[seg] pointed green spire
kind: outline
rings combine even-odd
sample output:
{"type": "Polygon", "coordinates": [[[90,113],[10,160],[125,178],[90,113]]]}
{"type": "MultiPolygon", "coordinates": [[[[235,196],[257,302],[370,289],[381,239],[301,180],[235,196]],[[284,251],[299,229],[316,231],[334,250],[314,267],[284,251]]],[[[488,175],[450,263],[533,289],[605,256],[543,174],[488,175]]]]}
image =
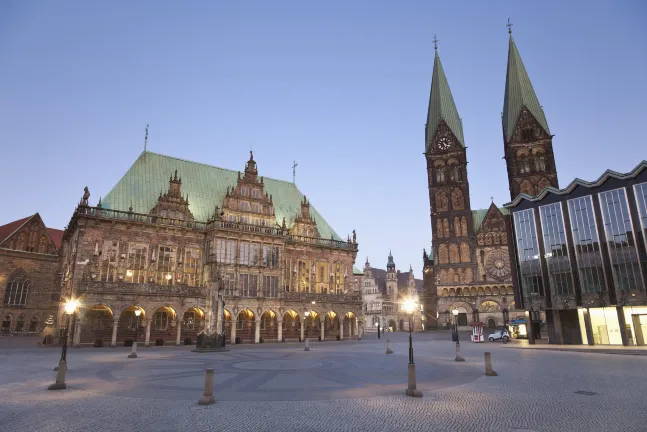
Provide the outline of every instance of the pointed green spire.
{"type": "Polygon", "coordinates": [[[460,118],[446,77],[438,54],[436,46],[429,103],[428,114],[425,135],[425,151],[429,150],[429,148],[437,130],[441,120],[448,126],[461,145],[464,146],[464,141],[462,123],[460,118]]]}
{"type": "Polygon", "coordinates": [[[510,32],[508,59],[503,112],[502,118],[504,135],[506,143],[510,140],[517,122],[524,106],[532,115],[546,133],[550,135],[550,131],[543,111],[534,90],[515,43],[510,32]]]}

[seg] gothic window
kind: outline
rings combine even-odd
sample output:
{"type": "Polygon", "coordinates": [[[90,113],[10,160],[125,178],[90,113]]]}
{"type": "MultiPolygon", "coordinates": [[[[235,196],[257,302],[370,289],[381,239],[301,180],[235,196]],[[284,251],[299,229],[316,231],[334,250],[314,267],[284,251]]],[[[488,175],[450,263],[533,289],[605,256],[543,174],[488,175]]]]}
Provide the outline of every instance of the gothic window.
{"type": "Polygon", "coordinates": [[[461,262],[466,263],[472,262],[471,261],[471,255],[469,245],[466,243],[461,243],[460,248],[461,262]]]}
{"type": "Polygon", "coordinates": [[[459,189],[456,188],[452,190],[451,196],[452,202],[452,206],[453,210],[463,210],[464,208],[464,197],[463,192],[459,189]]]}
{"type": "Polygon", "coordinates": [[[438,238],[442,238],[443,236],[443,223],[441,218],[437,218],[436,224],[437,232],[437,236],[438,238]]]}
{"type": "Polygon", "coordinates": [[[440,183],[441,184],[445,182],[445,166],[443,161],[436,161],[434,164],[434,169],[436,177],[436,183],[440,183]]]}
{"type": "Polygon", "coordinates": [[[465,216],[462,216],[461,219],[461,226],[462,236],[467,237],[468,235],[468,229],[467,220],[465,216]]]}
{"type": "Polygon", "coordinates": [[[503,245],[507,245],[507,234],[505,233],[500,233],[501,240],[501,244],[503,245]]]}
{"type": "MultiPolygon", "coordinates": [[[[458,274],[454,273],[453,276],[453,282],[456,283],[460,283],[460,278],[458,274]]],[[[461,290],[461,288],[458,288],[457,291],[457,295],[462,295],[461,290]]]]}
{"type": "Polygon", "coordinates": [[[30,285],[30,284],[26,277],[25,273],[21,270],[19,270],[8,283],[6,287],[4,303],[7,306],[26,306],[30,285]]]}
{"type": "Polygon", "coordinates": [[[119,242],[115,241],[108,241],[110,240],[104,242],[104,246],[101,258],[100,271],[100,280],[110,282],[115,281],[117,268],[119,242]]]}
{"type": "Polygon", "coordinates": [[[444,264],[448,263],[448,250],[447,245],[443,244],[439,245],[438,250],[439,260],[440,264],[444,264]]]}
{"type": "Polygon", "coordinates": [[[540,154],[535,157],[535,170],[539,172],[542,172],[546,170],[546,166],[545,157],[543,154],[540,154]]]}
{"type": "Polygon", "coordinates": [[[130,244],[129,247],[127,268],[125,281],[133,283],[146,283],[147,258],[147,246],[139,244],[130,244]]]}
{"type": "Polygon", "coordinates": [[[499,233],[494,233],[492,234],[493,240],[493,244],[495,245],[499,245],[500,243],[500,238],[499,233]]]}
{"type": "Polygon", "coordinates": [[[463,282],[466,283],[472,283],[473,281],[473,277],[472,270],[468,268],[466,268],[464,269],[463,282]]]}
{"type": "Polygon", "coordinates": [[[520,187],[520,193],[523,193],[529,195],[534,195],[534,188],[532,184],[528,179],[525,179],[521,182],[520,187]]]}
{"type": "Polygon", "coordinates": [[[492,245],[493,243],[492,233],[487,233],[485,236],[485,244],[488,245],[492,245]]]}
{"type": "Polygon", "coordinates": [[[453,159],[448,162],[449,173],[450,179],[453,182],[460,182],[461,178],[460,167],[458,166],[458,162],[454,159],[453,159]]]}
{"type": "Polygon", "coordinates": [[[448,199],[446,194],[444,190],[440,190],[436,192],[435,197],[435,201],[436,211],[438,212],[443,211],[447,211],[448,209],[448,199]]]}
{"type": "Polygon", "coordinates": [[[454,228],[456,238],[461,236],[461,223],[459,217],[454,217],[454,228]]]}
{"type": "Polygon", "coordinates": [[[201,264],[201,254],[199,249],[195,248],[187,248],[185,252],[183,269],[185,278],[185,283],[191,286],[199,286],[200,282],[201,264]]]}
{"type": "Polygon", "coordinates": [[[459,251],[458,245],[454,244],[450,244],[450,262],[453,263],[458,263],[460,262],[459,251]]]}
{"type": "Polygon", "coordinates": [[[25,320],[25,316],[24,314],[20,314],[18,317],[14,331],[17,332],[23,332],[24,330],[25,320]]]}
{"type": "Polygon", "coordinates": [[[10,330],[12,319],[11,315],[5,315],[3,319],[1,329],[0,327],[0,332],[4,333],[8,333],[10,330]]]}
{"type": "Polygon", "coordinates": [[[444,235],[445,237],[449,237],[450,236],[450,232],[449,221],[446,217],[444,220],[443,218],[443,225],[444,235]]]}
{"type": "Polygon", "coordinates": [[[173,273],[175,265],[176,255],[176,248],[169,246],[159,246],[157,259],[158,263],[157,270],[157,283],[161,285],[173,285],[173,273]]]}

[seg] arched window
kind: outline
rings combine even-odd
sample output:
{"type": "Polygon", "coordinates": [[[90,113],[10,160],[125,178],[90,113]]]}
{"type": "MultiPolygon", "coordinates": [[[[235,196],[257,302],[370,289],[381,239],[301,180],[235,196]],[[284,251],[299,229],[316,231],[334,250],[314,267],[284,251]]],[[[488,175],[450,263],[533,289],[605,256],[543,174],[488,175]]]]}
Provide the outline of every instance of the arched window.
{"type": "Polygon", "coordinates": [[[32,316],[30,321],[29,330],[31,332],[37,332],[39,331],[39,327],[40,319],[38,315],[33,315],[35,316],[32,316]]]}
{"type": "Polygon", "coordinates": [[[4,304],[8,306],[26,306],[29,289],[29,283],[24,272],[19,270],[8,283],[5,292],[4,304]]]}
{"type": "Polygon", "coordinates": [[[3,319],[2,324],[0,328],[0,332],[4,333],[8,333],[10,330],[12,319],[11,315],[5,315],[3,319]]]}
{"type": "Polygon", "coordinates": [[[15,328],[14,332],[23,332],[24,330],[25,320],[25,316],[24,314],[20,314],[18,317],[15,328]]]}
{"type": "Polygon", "coordinates": [[[450,235],[449,220],[445,218],[443,221],[444,235],[445,237],[449,237],[450,235]]]}
{"type": "Polygon", "coordinates": [[[460,189],[454,188],[456,189],[453,189],[451,194],[452,206],[453,210],[463,210],[464,208],[464,197],[463,193],[460,189]]]}

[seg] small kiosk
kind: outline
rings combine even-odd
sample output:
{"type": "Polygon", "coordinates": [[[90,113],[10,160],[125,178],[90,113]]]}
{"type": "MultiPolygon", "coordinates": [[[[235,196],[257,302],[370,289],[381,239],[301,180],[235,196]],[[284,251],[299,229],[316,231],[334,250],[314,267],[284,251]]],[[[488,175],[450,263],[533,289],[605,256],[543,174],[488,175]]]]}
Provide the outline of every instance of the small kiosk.
{"type": "Polygon", "coordinates": [[[471,326],[473,330],[472,337],[472,342],[479,343],[480,343],[484,342],[483,329],[484,323],[477,321],[470,323],[470,327],[471,326]]]}

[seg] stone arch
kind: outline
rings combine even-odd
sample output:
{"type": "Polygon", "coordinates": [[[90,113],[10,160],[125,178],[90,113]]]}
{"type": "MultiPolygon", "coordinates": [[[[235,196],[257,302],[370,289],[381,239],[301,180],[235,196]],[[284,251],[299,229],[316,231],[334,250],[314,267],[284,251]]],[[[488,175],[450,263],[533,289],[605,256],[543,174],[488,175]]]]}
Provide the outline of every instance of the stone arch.
{"type": "Polygon", "coordinates": [[[485,321],[487,323],[487,327],[491,329],[495,328],[496,326],[496,319],[492,316],[488,316],[485,321]]]}
{"type": "Polygon", "coordinates": [[[177,331],[177,315],[175,309],[169,304],[155,305],[151,309],[152,313],[148,318],[150,321],[150,341],[156,345],[175,344],[177,331]]]}
{"type": "Polygon", "coordinates": [[[461,296],[463,295],[462,290],[462,288],[456,288],[456,296],[461,296]]]}
{"type": "Polygon", "coordinates": [[[300,336],[301,322],[299,314],[294,310],[290,309],[283,314],[283,321],[282,325],[283,339],[287,341],[288,340],[300,340],[300,336]]]}
{"type": "Polygon", "coordinates": [[[478,291],[476,287],[471,287],[469,291],[471,296],[475,296],[478,295],[478,291]]]}
{"type": "Polygon", "coordinates": [[[324,339],[332,339],[336,338],[339,334],[340,328],[340,322],[338,314],[333,311],[329,311],[329,312],[325,314],[324,325],[324,339]]]}
{"type": "Polygon", "coordinates": [[[517,150],[516,154],[516,158],[521,158],[528,157],[529,155],[528,149],[524,148],[521,148],[517,150]]]}
{"type": "MultiPolygon", "coordinates": [[[[486,296],[492,295],[492,288],[490,286],[486,286],[484,289],[484,295],[488,295],[486,296]]],[[[496,290],[496,287],[495,288],[496,290]]]]}
{"type": "Polygon", "coordinates": [[[348,335],[351,339],[357,336],[357,333],[355,327],[356,320],[356,316],[351,310],[344,315],[343,323],[344,327],[344,335],[348,335]]]}
{"type": "Polygon", "coordinates": [[[527,179],[524,179],[520,184],[520,193],[523,193],[529,195],[534,195],[534,187],[532,183],[527,179]]]}
{"type": "Polygon", "coordinates": [[[451,193],[452,207],[453,210],[463,210],[464,208],[464,196],[463,192],[459,189],[458,188],[454,188],[451,193]]]}
{"type": "Polygon", "coordinates": [[[507,295],[514,295],[513,287],[512,286],[508,286],[507,289],[507,295]]]}
{"type": "Polygon", "coordinates": [[[127,345],[134,340],[136,336],[140,342],[143,342],[143,338],[145,335],[146,320],[148,315],[145,309],[138,305],[123,305],[118,309],[120,310],[119,314],[113,314],[113,320],[117,320],[118,324],[117,337],[117,345],[124,343],[127,345]],[[140,315],[138,318],[135,313],[136,310],[141,310],[140,315]]]}
{"type": "Polygon", "coordinates": [[[466,242],[462,242],[460,245],[460,252],[461,262],[466,263],[472,262],[471,261],[471,252],[469,246],[466,242]]]}
{"type": "Polygon", "coordinates": [[[456,290],[454,288],[450,288],[449,291],[449,296],[456,296],[456,290]]]}
{"type": "Polygon", "coordinates": [[[41,312],[37,311],[30,316],[28,326],[28,331],[32,333],[35,333],[40,332],[41,328],[41,316],[40,318],[41,312]]]}
{"type": "Polygon", "coordinates": [[[447,264],[449,260],[449,257],[448,248],[446,244],[442,244],[438,246],[438,250],[439,262],[441,264],[447,264]]]}
{"type": "Polygon", "coordinates": [[[446,297],[449,295],[449,292],[447,288],[443,288],[442,291],[442,292],[441,296],[446,297]]]}
{"type": "Polygon", "coordinates": [[[436,232],[437,230],[436,236],[439,238],[443,238],[443,223],[442,218],[437,218],[436,221],[436,232]]]}
{"type": "Polygon", "coordinates": [[[389,326],[390,331],[394,331],[397,330],[397,326],[395,320],[391,319],[390,319],[388,323],[388,328],[389,326]]]}
{"type": "Polygon", "coordinates": [[[260,336],[263,340],[263,342],[272,341],[278,341],[278,322],[276,313],[272,310],[268,309],[261,314],[260,319],[260,336]]]}
{"type": "MultiPolygon", "coordinates": [[[[192,306],[184,309],[178,316],[180,320],[181,330],[181,334],[184,340],[191,339],[191,345],[197,339],[197,335],[202,332],[205,327],[206,314],[205,314],[204,310],[196,306],[192,306]]],[[[226,335],[231,333],[231,314],[227,309],[223,309],[223,317],[226,335]]]]}
{"type": "Polygon", "coordinates": [[[435,204],[436,208],[435,209],[437,212],[449,210],[448,205],[448,200],[447,195],[445,191],[441,189],[442,190],[438,190],[435,194],[435,204]]]}
{"type": "Polygon", "coordinates": [[[473,281],[473,276],[472,269],[468,268],[465,268],[463,272],[463,278],[462,278],[464,283],[472,283],[473,281]]]}
{"type": "Polygon", "coordinates": [[[449,253],[450,263],[458,263],[460,262],[459,249],[458,245],[452,243],[449,247],[449,253]]]}
{"type": "Polygon", "coordinates": [[[454,219],[454,230],[456,238],[461,236],[461,225],[460,218],[457,216],[455,216],[454,219]]]}
{"type": "Polygon", "coordinates": [[[477,293],[479,296],[483,296],[485,295],[485,291],[483,287],[479,287],[477,291],[477,293]]]}
{"type": "Polygon", "coordinates": [[[542,155],[546,153],[545,148],[541,145],[536,145],[532,147],[531,152],[533,156],[542,155]]]}
{"type": "Polygon", "coordinates": [[[450,235],[450,227],[449,220],[446,218],[444,218],[443,221],[443,231],[444,237],[449,237],[450,235]]]}
{"type": "Polygon", "coordinates": [[[467,237],[468,235],[468,225],[467,218],[464,216],[462,216],[461,219],[461,232],[462,236],[467,237]]]}
{"type": "Polygon", "coordinates": [[[236,317],[236,337],[240,339],[241,343],[247,342],[248,343],[253,343],[255,340],[255,322],[256,316],[252,310],[248,308],[239,311],[236,317]]]}
{"type": "Polygon", "coordinates": [[[115,317],[111,308],[104,304],[98,303],[85,308],[84,320],[82,322],[80,340],[80,344],[94,344],[96,340],[100,340],[105,347],[111,343],[113,326],[115,317]]]}

